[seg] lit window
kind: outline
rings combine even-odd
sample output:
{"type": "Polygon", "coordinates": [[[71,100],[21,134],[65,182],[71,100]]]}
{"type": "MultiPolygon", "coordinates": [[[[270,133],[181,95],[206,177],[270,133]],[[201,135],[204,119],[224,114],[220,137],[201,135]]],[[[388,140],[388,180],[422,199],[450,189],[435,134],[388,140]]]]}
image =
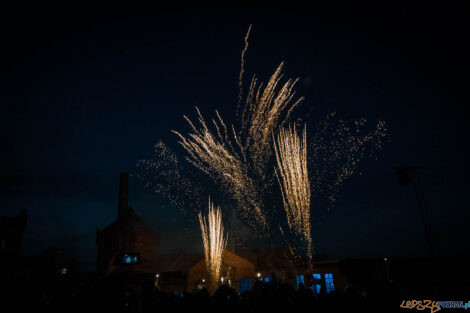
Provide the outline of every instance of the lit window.
{"type": "Polygon", "coordinates": [[[321,290],[321,274],[319,273],[315,273],[311,276],[313,276],[313,283],[311,287],[311,288],[315,295],[316,294],[320,294],[321,290]]]}
{"type": "Polygon", "coordinates": [[[126,253],[118,256],[115,260],[115,265],[121,265],[126,264],[124,265],[131,264],[137,264],[141,262],[140,255],[137,253],[126,253]]]}
{"type": "Polygon", "coordinates": [[[316,284],[315,287],[315,292],[318,296],[321,292],[321,286],[320,284],[316,284]]]}
{"type": "Polygon", "coordinates": [[[240,293],[242,293],[244,292],[252,289],[252,280],[249,278],[244,278],[240,279],[240,293]]]}
{"type": "Polygon", "coordinates": [[[331,273],[326,273],[325,276],[325,284],[327,293],[335,292],[334,291],[334,285],[333,274],[331,273]]]}
{"type": "Polygon", "coordinates": [[[296,278],[296,284],[298,290],[301,282],[304,286],[304,276],[302,275],[297,275],[296,278]]]}

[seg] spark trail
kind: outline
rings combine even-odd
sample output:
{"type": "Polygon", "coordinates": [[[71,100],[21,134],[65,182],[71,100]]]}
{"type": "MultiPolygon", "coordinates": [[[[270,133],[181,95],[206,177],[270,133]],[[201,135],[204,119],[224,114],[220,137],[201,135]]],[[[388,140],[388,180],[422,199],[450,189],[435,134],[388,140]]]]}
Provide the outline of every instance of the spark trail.
{"type": "Polygon", "coordinates": [[[241,53],[241,63],[239,77],[239,92],[237,106],[237,110],[236,112],[238,117],[238,114],[243,95],[243,79],[245,60],[245,55],[248,48],[248,40],[250,33],[252,25],[250,24],[246,35],[244,41],[245,46],[241,53]]]}
{"type": "Polygon", "coordinates": [[[312,245],[310,215],[310,202],[311,194],[308,169],[307,168],[307,154],[306,127],[304,127],[301,138],[297,133],[295,124],[287,129],[282,127],[276,139],[274,137],[274,144],[277,166],[276,173],[281,191],[284,209],[287,217],[287,221],[291,232],[300,238],[306,249],[308,259],[311,260],[312,256],[312,245]]]}
{"type": "MultiPolygon", "coordinates": [[[[198,108],[196,108],[199,124],[198,128],[186,115],[184,117],[193,131],[184,135],[180,132],[172,130],[180,138],[179,142],[187,153],[187,160],[213,179],[235,202],[240,218],[262,235],[269,229],[263,199],[273,185],[274,179],[273,171],[267,168],[273,153],[271,137],[289,118],[292,111],[304,98],[295,98],[294,86],[299,79],[288,79],[282,84],[284,63],[281,63],[264,86],[253,76],[243,107],[243,111],[238,123],[238,127],[226,124],[216,109],[211,129],[198,108]]],[[[244,72],[244,57],[248,47],[248,39],[251,29],[251,24],[245,37],[245,46],[241,55],[241,69],[239,79],[239,103],[242,99],[243,85],[242,80],[244,72]]]]}
{"type": "Polygon", "coordinates": [[[227,238],[224,233],[224,229],[222,221],[222,215],[219,207],[215,208],[209,198],[209,208],[207,217],[204,217],[200,211],[199,216],[199,221],[201,230],[204,249],[204,253],[207,270],[209,277],[209,289],[211,292],[215,291],[216,286],[219,279],[222,261],[223,252],[227,243],[227,238]]]}

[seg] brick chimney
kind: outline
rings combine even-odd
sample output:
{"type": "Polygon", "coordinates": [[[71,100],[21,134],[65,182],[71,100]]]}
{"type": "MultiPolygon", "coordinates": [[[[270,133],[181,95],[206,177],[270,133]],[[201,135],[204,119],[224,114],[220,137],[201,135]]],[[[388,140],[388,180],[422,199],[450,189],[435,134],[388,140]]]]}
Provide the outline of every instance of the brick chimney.
{"type": "Polygon", "coordinates": [[[128,205],[128,180],[129,174],[124,172],[120,172],[119,196],[118,215],[119,218],[125,215],[129,208],[128,205]]]}

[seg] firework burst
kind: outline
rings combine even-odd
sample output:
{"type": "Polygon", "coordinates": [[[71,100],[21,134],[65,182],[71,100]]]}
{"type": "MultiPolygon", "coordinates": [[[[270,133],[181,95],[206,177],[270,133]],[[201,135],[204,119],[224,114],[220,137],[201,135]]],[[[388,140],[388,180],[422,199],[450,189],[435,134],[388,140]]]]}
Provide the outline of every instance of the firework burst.
{"type": "Polygon", "coordinates": [[[279,88],[280,82],[282,78],[284,63],[281,63],[275,71],[264,88],[262,83],[258,85],[256,77],[253,77],[250,86],[241,120],[241,133],[245,138],[244,151],[248,151],[257,172],[262,179],[266,181],[266,167],[272,154],[271,135],[288,120],[293,109],[303,101],[303,96],[295,100],[295,93],[293,89],[299,79],[289,79],[279,88]]]}
{"type": "Polygon", "coordinates": [[[210,129],[198,108],[196,110],[198,115],[199,129],[188,117],[184,116],[193,131],[188,134],[184,135],[177,131],[173,131],[180,138],[179,142],[188,153],[187,160],[203,172],[211,176],[237,203],[241,218],[245,220],[251,227],[263,231],[267,229],[266,217],[263,211],[263,193],[272,186],[272,172],[267,170],[267,165],[272,155],[271,134],[279,128],[288,118],[293,108],[303,100],[301,98],[293,102],[294,95],[293,88],[296,81],[289,79],[282,87],[277,88],[282,77],[282,63],[271,77],[266,87],[258,86],[255,78],[253,80],[247,98],[241,120],[241,130],[237,130],[234,126],[228,127],[217,110],[215,111],[216,119],[212,119],[214,130],[210,129]]]}
{"type": "Polygon", "coordinates": [[[196,183],[194,177],[190,177],[185,167],[174,152],[165,144],[161,141],[154,145],[155,157],[152,159],[138,161],[137,165],[140,169],[133,173],[144,182],[144,187],[152,189],[163,198],[167,199],[171,205],[178,208],[184,214],[195,218],[194,212],[189,209],[194,206],[202,206],[201,196],[203,192],[202,188],[196,183]]]}
{"type": "Polygon", "coordinates": [[[281,191],[283,203],[286,214],[289,227],[292,233],[298,236],[306,245],[307,256],[310,260],[312,256],[311,250],[312,248],[312,242],[310,225],[310,200],[311,194],[308,169],[307,168],[307,156],[306,127],[303,128],[302,136],[297,135],[295,123],[294,126],[287,129],[282,127],[274,143],[277,165],[276,173],[281,191]]]}
{"type": "Polygon", "coordinates": [[[209,208],[207,217],[203,217],[203,215],[199,212],[199,221],[201,230],[204,249],[204,253],[207,270],[210,278],[209,284],[210,288],[213,292],[219,279],[222,261],[223,252],[226,246],[227,238],[224,233],[224,229],[222,221],[222,215],[219,207],[215,208],[209,198],[209,208]]]}
{"type": "Polygon", "coordinates": [[[312,193],[316,203],[322,202],[322,206],[328,210],[333,206],[336,201],[336,196],[347,179],[357,172],[361,175],[362,174],[358,169],[362,159],[374,157],[375,151],[382,149],[388,136],[385,121],[379,120],[372,129],[368,129],[366,119],[362,118],[358,119],[346,120],[337,117],[336,112],[328,113],[326,118],[317,123],[312,131],[313,135],[309,143],[309,154],[310,178],[311,184],[315,187],[312,193]]]}
{"type": "MultiPolygon", "coordinates": [[[[238,81],[239,92],[235,116],[236,121],[225,123],[220,113],[216,110],[213,118],[206,120],[196,106],[197,119],[195,123],[184,114],[190,129],[186,132],[172,130],[179,138],[179,143],[186,151],[186,160],[212,179],[219,190],[233,201],[236,214],[245,223],[262,236],[269,236],[278,214],[276,205],[271,196],[276,179],[280,184],[283,203],[290,232],[302,239],[302,247],[306,247],[311,258],[312,243],[310,222],[310,202],[315,202],[315,212],[320,212],[322,208],[330,209],[335,201],[335,197],[346,180],[356,171],[360,160],[364,158],[366,153],[382,147],[383,139],[386,135],[385,123],[381,120],[374,129],[366,133],[362,132],[366,123],[364,119],[334,122],[334,114],[328,115],[326,120],[320,121],[312,133],[311,142],[307,148],[305,127],[302,135],[298,135],[294,126],[285,128],[293,112],[303,100],[294,91],[298,79],[283,78],[284,62],[279,65],[266,83],[259,82],[256,76],[252,77],[245,96],[243,82],[245,70],[245,57],[248,47],[248,41],[251,29],[251,24],[244,39],[244,48],[241,53],[241,65],[238,81]],[[278,134],[274,139],[273,146],[273,134],[278,134]],[[276,169],[271,170],[274,162],[276,169]]],[[[163,177],[157,185],[156,191],[167,196],[176,206],[187,206],[189,198],[196,204],[202,192],[194,187],[190,180],[185,180],[175,155],[166,153],[161,159],[171,166],[161,172],[163,177]]],[[[158,169],[160,162],[149,164],[158,169]]]]}
{"type": "MultiPolygon", "coordinates": [[[[246,165],[243,159],[236,151],[229,137],[228,131],[226,126],[219,114],[217,113],[218,120],[212,120],[217,132],[212,132],[208,127],[198,108],[196,108],[199,117],[199,121],[201,128],[197,129],[191,121],[185,116],[185,118],[191,126],[193,131],[186,137],[176,131],[172,131],[180,137],[179,142],[188,153],[187,160],[202,171],[214,179],[237,202],[241,211],[241,215],[253,228],[260,224],[264,228],[267,224],[261,208],[261,201],[255,183],[249,174],[249,170],[246,165]]],[[[233,135],[236,139],[236,134],[234,131],[233,135]]]]}
{"type": "MultiPolygon", "coordinates": [[[[227,126],[218,111],[214,111],[216,118],[212,119],[212,130],[197,107],[199,129],[186,115],[184,117],[193,131],[185,135],[177,131],[172,131],[179,136],[179,142],[188,153],[187,160],[202,171],[207,174],[236,202],[239,215],[246,223],[260,234],[264,234],[269,229],[263,202],[265,196],[273,184],[273,172],[267,168],[273,153],[271,138],[271,134],[279,129],[289,118],[291,112],[304,98],[295,99],[295,93],[293,89],[298,79],[287,79],[282,85],[283,71],[283,63],[281,63],[270,78],[267,84],[259,83],[256,77],[252,78],[243,108],[238,127],[231,125],[227,126]]],[[[244,68],[244,56],[247,50],[251,25],[245,37],[245,46],[241,55],[241,69],[239,79],[239,103],[241,102],[243,90],[242,83],[244,68]]]]}

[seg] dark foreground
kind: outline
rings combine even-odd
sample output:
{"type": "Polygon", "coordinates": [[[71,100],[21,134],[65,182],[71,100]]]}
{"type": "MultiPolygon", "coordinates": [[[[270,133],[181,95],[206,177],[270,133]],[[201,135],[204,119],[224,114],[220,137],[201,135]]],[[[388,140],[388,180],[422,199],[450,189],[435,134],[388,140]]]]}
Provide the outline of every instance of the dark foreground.
{"type": "MultiPolygon", "coordinates": [[[[2,307],[13,305],[13,312],[154,312],[301,312],[345,312],[353,310],[360,312],[385,312],[396,311],[409,312],[417,310],[411,310],[399,307],[403,300],[399,290],[392,284],[370,289],[368,293],[350,286],[343,294],[314,295],[311,289],[302,286],[297,290],[287,284],[273,282],[267,283],[260,282],[255,284],[252,290],[239,294],[233,289],[226,285],[221,285],[212,297],[205,288],[191,293],[165,293],[160,291],[151,283],[145,284],[136,289],[109,279],[81,289],[74,289],[66,280],[58,284],[47,292],[29,293],[28,298],[24,298],[17,294],[4,299],[2,307]]],[[[427,307],[424,312],[432,312],[427,307]]]]}

